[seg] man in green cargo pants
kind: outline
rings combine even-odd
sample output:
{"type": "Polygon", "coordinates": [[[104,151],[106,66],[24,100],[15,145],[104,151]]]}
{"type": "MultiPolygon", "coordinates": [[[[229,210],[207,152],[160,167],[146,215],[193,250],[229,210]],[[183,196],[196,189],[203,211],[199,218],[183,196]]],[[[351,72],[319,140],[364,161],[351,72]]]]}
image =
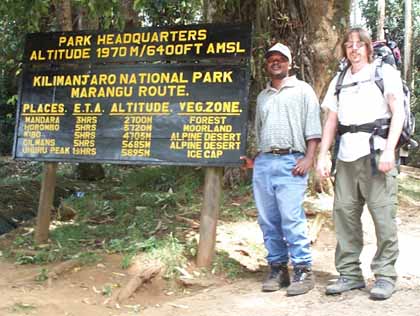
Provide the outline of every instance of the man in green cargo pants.
{"type": "Polygon", "coordinates": [[[336,268],[340,275],[338,281],[326,287],[326,294],[338,294],[347,291],[366,287],[359,260],[363,245],[363,233],[361,219],[363,208],[366,203],[374,222],[377,239],[377,251],[370,266],[375,276],[375,282],[370,292],[370,299],[381,300],[391,297],[394,291],[397,277],[395,265],[398,255],[397,227],[395,222],[397,195],[397,188],[395,158],[395,148],[399,138],[404,120],[404,110],[401,79],[398,72],[388,64],[382,65],[384,92],[381,92],[376,83],[374,77],[376,66],[372,61],[372,43],[366,31],[355,27],[347,32],[342,43],[343,56],[350,66],[342,72],[345,72],[341,85],[338,82],[339,74],[332,80],[321,107],[328,109],[327,119],[324,127],[317,167],[318,174],[323,178],[330,175],[326,156],[337,130],[341,137],[337,143],[338,149],[335,182],[335,193],[333,213],[337,242],[335,258],[336,268]],[[384,137],[375,134],[378,127],[375,122],[380,119],[389,121],[388,132],[384,137]],[[368,131],[372,125],[375,133],[368,131]]]}

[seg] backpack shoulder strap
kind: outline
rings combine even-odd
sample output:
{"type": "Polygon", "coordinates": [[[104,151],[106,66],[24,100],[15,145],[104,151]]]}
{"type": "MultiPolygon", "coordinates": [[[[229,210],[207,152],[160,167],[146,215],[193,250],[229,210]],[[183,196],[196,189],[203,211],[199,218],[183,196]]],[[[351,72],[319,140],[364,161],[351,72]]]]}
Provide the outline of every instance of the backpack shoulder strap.
{"type": "Polygon", "coordinates": [[[380,90],[383,95],[384,93],[384,84],[382,67],[383,63],[383,60],[379,61],[381,62],[376,62],[375,70],[374,75],[374,79],[375,83],[380,90]]]}
{"type": "MultiPolygon", "coordinates": [[[[347,66],[340,72],[339,72],[335,88],[335,92],[334,95],[338,97],[336,98],[339,99],[339,95],[341,91],[342,88],[346,86],[346,87],[349,85],[343,85],[343,81],[346,73],[349,68],[349,65],[345,65],[347,66]]],[[[351,86],[355,84],[350,84],[351,86]]]]}

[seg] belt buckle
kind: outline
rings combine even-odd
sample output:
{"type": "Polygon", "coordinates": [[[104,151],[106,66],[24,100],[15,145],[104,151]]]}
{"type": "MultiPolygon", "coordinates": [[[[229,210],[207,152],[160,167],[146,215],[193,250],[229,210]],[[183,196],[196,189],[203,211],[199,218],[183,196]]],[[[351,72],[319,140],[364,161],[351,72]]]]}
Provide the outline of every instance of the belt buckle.
{"type": "Polygon", "coordinates": [[[291,149],[274,149],[270,152],[272,152],[272,154],[277,155],[282,155],[289,154],[291,153],[291,149]]]}
{"type": "Polygon", "coordinates": [[[350,125],[348,126],[350,134],[351,133],[356,133],[357,131],[357,125],[351,124],[353,125],[350,125]]]}

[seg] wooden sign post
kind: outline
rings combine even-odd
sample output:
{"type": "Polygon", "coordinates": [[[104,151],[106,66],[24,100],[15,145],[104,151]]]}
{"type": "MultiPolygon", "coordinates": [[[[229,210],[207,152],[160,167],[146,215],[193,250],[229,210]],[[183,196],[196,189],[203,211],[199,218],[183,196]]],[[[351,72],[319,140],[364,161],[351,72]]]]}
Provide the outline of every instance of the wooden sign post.
{"type": "Polygon", "coordinates": [[[35,244],[41,244],[46,243],[48,240],[50,221],[51,215],[51,211],[53,204],[54,195],[55,191],[57,163],[55,162],[48,162],[44,163],[44,167],[41,188],[39,204],[37,219],[35,233],[35,244]]]}
{"type": "Polygon", "coordinates": [[[200,267],[210,267],[215,250],[216,234],[216,230],[221,201],[222,193],[223,168],[206,168],[205,174],[204,193],[203,205],[201,212],[200,226],[199,235],[200,233],[197,260],[197,265],[200,267]]]}

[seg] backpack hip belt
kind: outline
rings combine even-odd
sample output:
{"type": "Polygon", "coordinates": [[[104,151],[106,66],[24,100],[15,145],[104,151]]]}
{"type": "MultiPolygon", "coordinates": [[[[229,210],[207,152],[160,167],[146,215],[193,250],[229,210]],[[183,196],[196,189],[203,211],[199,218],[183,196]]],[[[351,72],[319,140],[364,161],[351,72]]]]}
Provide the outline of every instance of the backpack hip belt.
{"type": "MultiPolygon", "coordinates": [[[[373,122],[359,125],[342,125],[339,121],[338,128],[338,136],[339,134],[338,140],[344,133],[353,133],[362,132],[370,134],[369,142],[370,152],[370,160],[372,171],[372,175],[376,175],[378,173],[375,156],[374,140],[374,136],[379,136],[386,139],[388,137],[390,122],[391,124],[391,119],[387,118],[378,119],[373,122]]],[[[335,156],[338,154],[338,144],[336,144],[337,152],[335,156]]]]}

